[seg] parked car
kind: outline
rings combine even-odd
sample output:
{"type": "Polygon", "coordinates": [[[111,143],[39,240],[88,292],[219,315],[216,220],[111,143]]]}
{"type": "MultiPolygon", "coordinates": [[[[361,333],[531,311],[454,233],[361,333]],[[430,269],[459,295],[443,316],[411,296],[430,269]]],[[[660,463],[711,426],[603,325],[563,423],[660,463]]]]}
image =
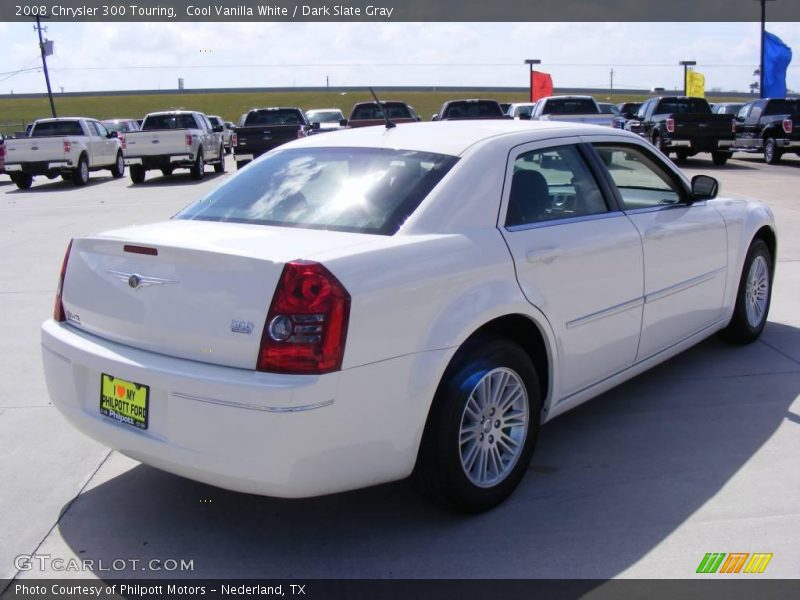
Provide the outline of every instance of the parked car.
{"type": "Polygon", "coordinates": [[[101,121],[108,131],[115,131],[119,134],[124,134],[133,131],[140,131],[140,126],[136,119],[107,119],[101,121]]]}
{"type": "Polygon", "coordinates": [[[601,114],[613,115],[613,127],[619,129],[624,129],[627,120],[622,115],[619,109],[616,105],[609,103],[598,103],[598,107],[600,108],[601,114]]]}
{"type": "Polygon", "coordinates": [[[211,115],[207,117],[213,128],[218,128],[222,136],[224,152],[228,155],[232,150],[232,141],[233,129],[228,127],[225,121],[219,115],[211,115]]]}
{"type": "Polygon", "coordinates": [[[287,142],[306,136],[312,127],[301,110],[296,107],[253,108],[240,119],[240,125],[233,130],[233,137],[232,141],[237,169],[242,168],[250,162],[261,155],[287,142]]]}
{"type": "Polygon", "coordinates": [[[306,119],[311,125],[310,134],[322,133],[340,130],[346,127],[346,120],[341,110],[336,108],[328,108],[324,109],[313,109],[305,112],[306,119]]]}
{"type": "Polygon", "coordinates": [[[5,162],[6,152],[5,141],[5,137],[1,131],[0,134],[0,174],[5,174],[5,162]]]}
{"type": "Polygon", "coordinates": [[[525,102],[523,103],[512,103],[506,111],[506,114],[515,119],[531,119],[531,113],[535,104],[534,102],[525,102]]]}
{"type": "Polygon", "coordinates": [[[396,124],[410,123],[417,122],[421,120],[412,106],[402,101],[381,101],[380,107],[373,101],[355,103],[353,107],[346,125],[352,128],[380,125],[385,122],[383,107],[385,107],[390,120],[396,124]]]}
{"type": "Polygon", "coordinates": [[[176,168],[188,168],[192,177],[195,181],[203,178],[206,164],[213,164],[216,172],[220,173],[225,171],[225,156],[222,138],[222,127],[212,125],[204,114],[196,111],[165,111],[150,113],[145,118],[140,131],[128,133],[125,137],[125,164],[129,166],[131,180],[135,185],[144,182],[148,170],[159,169],[164,176],[170,176],[176,168]]]}
{"type": "Polygon", "coordinates": [[[700,152],[710,152],[714,165],[724,165],[731,156],[734,143],[734,120],[730,115],[713,114],[707,101],[703,98],[668,96],[653,97],[643,103],[636,115],[636,119],[639,123],[638,134],[648,139],[666,155],[675,153],[679,162],[700,152]]]}
{"type": "Polygon", "coordinates": [[[441,121],[448,120],[466,120],[499,119],[511,118],[504,113],[497,101],[489,99],[462,99],[447,101],[443,103],[439,111],[433,120],[441,121]]]}
{"type": "Polygon", "coordinates": [[[63,179],[72,181],[77,186],[85,185],[89,181],[90,171],[109,170],[114,178],[124,176],[123,152],[116,132],[110,132],[97,120],[79,117],[42,119],[35,121],[28,137],[6,140],[6,170],[19,189],[27,189],[31,187],[34,177],[42,175],[52,179],[60,175],[63,179]]]}
{"type": "Polygon", "coordinates": [[[552,96],[539,99],[535,104],[531,112],[531,119],[535,120],[571,122],[600,125],[610,127],[615,127],[615,117],[602,114],[598,105],[594,98],[590,96],[552,96]]]}
{"type": "Polygon", "coordinates": [[[291,498],[328,494],[414,476],[421,490],[441,505],[469,512],[486,510],[505,500],[527,472],[540,425],[718,332],[737,343],[753,342],[762,333],[769,309],[776,243],[773,215],[766,204],[716,197],[717,180],[698,174],[690,181],[644,139],[622,131],[575,124],[499,120],[431,123],[312,136],[283,145],[250,165],[167,221],[74,238],[65,254],[52,318],[42,328],[44,374],[52,402],[73,425],[96,440],[149,465],[221,488],[291,498]]]}
{"type": "Polygon", "coordinates": [[[762,153],[767,164],[777,164],[785,152],[796,152],[800,157],[800,99],[769,98],[756,101],[743,106],[736,117],[736,151],[762,153]]]}
{"type": "Polygon", "coordinates": [[[714,114],[725,114],[734,116],[738,114],[738,113],[744,105],[744,103],[715,103],[710,105],[714,114]]]}

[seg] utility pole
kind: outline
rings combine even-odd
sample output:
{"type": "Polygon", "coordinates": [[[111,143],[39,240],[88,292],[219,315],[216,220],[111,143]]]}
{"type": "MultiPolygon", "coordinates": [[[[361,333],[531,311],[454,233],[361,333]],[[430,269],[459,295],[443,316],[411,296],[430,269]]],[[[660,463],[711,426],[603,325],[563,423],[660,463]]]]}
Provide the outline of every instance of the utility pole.
{"type": "Polygon", "coordinates": [[[35,28],[38,32],[39,43],[44,73],[45,76],[51,110],[53,118],[57,117],[49,76],[46,60],[45,46],[42,34],[42,29],[39,14],[36,17],[36,24],[35,28]]]}
{"type": "Polygon", "coordinates": [[[610,91],[613,95],[613,89],[614,71],[613,66],[610,70],[610,91]]]}
{"type": "Polygon", "coordinates": [[[681,61],[678,63],[684,67],[684,78],[683,95],[686,96],[688,95],[688,73],[689,67],[697,65],[696,61],[686,60],[688,61],[681,61]]]}
{"type": "Polygon", "coordinates": [[[329,76],[326,76],[326,88],[329,88],[329,76]]]}

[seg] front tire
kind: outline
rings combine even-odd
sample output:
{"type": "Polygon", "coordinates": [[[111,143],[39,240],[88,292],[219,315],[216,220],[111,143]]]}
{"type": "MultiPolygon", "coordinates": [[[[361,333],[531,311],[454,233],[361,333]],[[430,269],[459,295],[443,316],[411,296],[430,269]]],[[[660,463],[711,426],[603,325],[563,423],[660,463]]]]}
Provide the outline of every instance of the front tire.
{"type": "Polygon", "coordinates": [[[761,335],[766,323],[771,300],[773,259],[765,242],[760,239],[755,239],[748,250],[740,280],[732,319],[729,325],[721,332],[721,336],[729,342],[743,344],[753,342],[761,335]]]}
{"type": "Polygon", "coordinates": [[[531,360],[521,347],[510,340],[482,337],[474,340],[460,350],[446,371],[437,391],[427,421],[414,473],[414,480],[420,492],[435,503],[446,508],[469,513],[478,513],[492,508],[506,499],[518,485],[527,470],[538,433],[541,407],[541,398],[538,378],[531,360]]]}
{"type": "Polygon", "coordinates": [[[199,151],[194,165],[190,170],[191,177],[195,180],[201,180],[204,176],[204,172],[205,166],[204,159],[202,151],[199,151]]]}
{"type": "Polygon", "coordinates": [[[110,170],[113,178],[121,178],[124,176],[125,166],[123,157],[122,152],[118,152],[114,164],[110,170]]]}
{"type": "Polygon", "coordinates": [[[79,159],[77,167],[74,169],[72,179],[75,186],[81,187],[87,184],[89,180],[89,172],[88,161],[85,155],[81,155],[79,159]]]}
{"type": "Polygon", "coordinates": [[[777,146],[777,141],[773,138],[769,137],[765,139],[764,146],[764,158],[766,163],[772,165],[778,164],[780,162],[782,154],[780,150],[777,146]]]}

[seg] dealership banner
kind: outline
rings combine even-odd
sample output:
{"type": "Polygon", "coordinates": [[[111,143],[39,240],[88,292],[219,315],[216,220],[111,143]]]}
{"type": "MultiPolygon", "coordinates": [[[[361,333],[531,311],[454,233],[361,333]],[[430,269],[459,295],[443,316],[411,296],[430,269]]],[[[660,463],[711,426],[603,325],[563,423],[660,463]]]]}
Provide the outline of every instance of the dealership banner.
{"type": "MultiPolygon", "coordinates": [[[[55,21],[127,21],[136,22],[159,21],[223,21],[232,22],[277,21],[341,22],[354,21],[392,22],[706,22],[755,22],[760,20],[760,4],[751,0],[576,0],[429,0],[355,0],[347,1],[307,0],[303,2],[280,0],[3,0],[0,4],[0,21],[26,21],[38,17],[55,21]]],[[[767,15],[770,22],[800,21],[800,0],[783,0],[768,3],[767,15]]]]}
{"type": "Polygon", "coordinates": [[[686,95],[690,97],[705,98],[705,76],[699,72],[692,70],[688,70],[686,74],[686,95]]]}
{"type": "Polygon", "coordinates": [[[530,88],[531,92],[530,97],[531,103],[543,97],[548,97],[553,95],[553,84],[551,75],[548,73],[540,72],[535,70],[531,72],[531,83],[530,88]]]}

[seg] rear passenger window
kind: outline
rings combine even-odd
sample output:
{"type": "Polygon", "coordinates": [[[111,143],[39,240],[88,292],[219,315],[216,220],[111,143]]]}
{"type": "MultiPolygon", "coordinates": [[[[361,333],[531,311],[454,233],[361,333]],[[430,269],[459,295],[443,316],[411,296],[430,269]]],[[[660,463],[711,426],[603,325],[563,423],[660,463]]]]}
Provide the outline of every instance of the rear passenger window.
{"type": "Polygon", "coordinates": [[[672,176],[643,151],[631,146],[607,144],[593,144],[620,193],[624,209],[629,210],[681,203],[682,198],[679,185],[673,180],[672,176]]]}
{"type": "Polygon", "coordinates": [[[508,227],[603,213],[608,211],[600,189],[575,145],[556,148],[535,150],[522,154],[515,160],[506,221],[508,227]]]}

